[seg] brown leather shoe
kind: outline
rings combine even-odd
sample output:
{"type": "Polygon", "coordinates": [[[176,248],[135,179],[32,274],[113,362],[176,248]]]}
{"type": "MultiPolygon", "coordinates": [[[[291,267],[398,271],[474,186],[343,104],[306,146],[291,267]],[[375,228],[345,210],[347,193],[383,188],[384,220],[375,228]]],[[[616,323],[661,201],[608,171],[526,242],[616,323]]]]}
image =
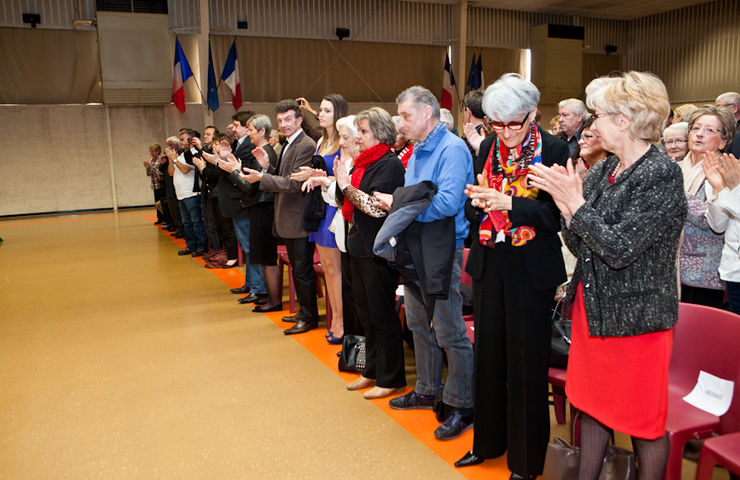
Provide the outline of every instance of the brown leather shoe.
{"type": "Polygon", "coordinates": [[[318,324],[318,321],[309,322],[299,319],[296,324],[283,332],[286,335],[290,335],[304,333],[313,329],[317,328],[318,324]]]}
{"type": "Polygon", "coordinates": [[[287,316],[283,316],[282,319],[283,322],[293,323],[297,323],[302,318],[299,312],[295,314],[287,316]]]}

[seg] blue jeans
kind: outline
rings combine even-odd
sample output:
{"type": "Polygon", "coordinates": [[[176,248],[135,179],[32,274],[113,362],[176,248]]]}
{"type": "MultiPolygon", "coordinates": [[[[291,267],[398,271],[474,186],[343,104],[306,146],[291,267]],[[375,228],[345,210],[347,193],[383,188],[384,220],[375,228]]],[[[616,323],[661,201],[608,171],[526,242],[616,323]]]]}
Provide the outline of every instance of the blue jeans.
{"type": "Polygon", "coordinates": [[[740,282],[725,281],[726,289],[728,297],[729,305],[729,310],[734,313],[740,314],[740,282]]]}
{"type": "Polygon", "coordinates": [[[249,236],[250,228],[249,217],[246,216],[242,217],[236,217],[232,218],[235,229],[238,242],[246,257],[245,260],[246,267],[245,272],[245,286],[249,287],[251,292],[255,294],[267,294],[267,289],[261,265],[249,263],[249,236]]]}
{"type": "Polygon", "coordinates": [[[448,300],[436,300],[433,319],[430,326],[424,305],[406,287],[404,291],[407,325],[413,334],[417,375],[416,392],[423,395],[435,395],[441,385],[442,367],[442,351],[446,354],[448,365],[448,375],[444,385],[443,402],[457,408],[473,408],[473,367],[474,361],[472,345],[466,333],[466,327],[462,317],[462,297],[459,291],[459,284],[462,270],[463,248],[459,247],[455,254],[448,300]]]}
{"type": "Polygon", "coordinates": [[[203,223],[200,195],[195,195],[178,201],[182,221],[185,235],[186,245],[189,250],[199,250],[208,251],[208,242],[203,223]]]}

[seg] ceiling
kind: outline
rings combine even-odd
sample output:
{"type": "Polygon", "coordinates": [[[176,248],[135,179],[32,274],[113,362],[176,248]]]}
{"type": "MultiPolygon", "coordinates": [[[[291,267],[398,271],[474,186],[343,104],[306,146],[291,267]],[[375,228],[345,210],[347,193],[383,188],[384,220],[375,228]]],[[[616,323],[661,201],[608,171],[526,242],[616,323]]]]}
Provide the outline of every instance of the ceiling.
{"type": "MultiPolygon", "coordinates": [[[[708,3],[714,0],[468,0],[469,7],[474,7],[533,12],[621,20],[628,20],[657,14],[703,3],[708,3]]],[[[435,3],[452,5],[458,4],[460,0],[410,0],[425,3],[435,3]]]]}

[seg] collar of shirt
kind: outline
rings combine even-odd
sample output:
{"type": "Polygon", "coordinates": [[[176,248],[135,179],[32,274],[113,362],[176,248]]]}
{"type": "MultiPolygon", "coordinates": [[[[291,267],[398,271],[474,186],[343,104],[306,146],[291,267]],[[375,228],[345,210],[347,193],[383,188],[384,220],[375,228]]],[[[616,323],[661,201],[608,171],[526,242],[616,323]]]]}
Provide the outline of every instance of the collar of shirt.
{"type": "Polygon", "coordinates": [[[237,140],[237,149],[248,137],[249,136],[245,134],[245,135],[237,140]]]}
{"type": "Polygon", "coordinates": [[[302,129],[299,128],[295,133],[286,139],[286,144],[284,145],[284,149],[291,145],[296,138],[302,133],[302,129]]]}
{"type": "Polygon", "coordinates": [[[431,131],[424,139],[414,145],[414,152],[425,149],[425,148],[431,141],[441,130],[446,129],[446,125],[440,121],[431,131]]]}

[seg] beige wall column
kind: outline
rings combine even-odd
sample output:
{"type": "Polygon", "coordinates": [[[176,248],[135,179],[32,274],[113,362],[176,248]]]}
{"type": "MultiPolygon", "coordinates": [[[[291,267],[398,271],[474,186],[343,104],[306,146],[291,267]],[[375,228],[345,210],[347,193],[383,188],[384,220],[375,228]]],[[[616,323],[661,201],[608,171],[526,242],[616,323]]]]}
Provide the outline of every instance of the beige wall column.
{"type": "Polygon", "coordinates": [[[457,90],[453,89],[453,105],[452,112],[459,133],[463,133],[463,124],[462,105],[461,101],[465,93],[467,77],[466,64],[467,27],[468,11],[468,0],[461,0],[453,9],[454,35],[455,39],[452,46],[453,57],[452,61],[457,90]]]}
{"type": "Polygon", "coordinates": [[[531,27],[530,34],[531,64],[531,79],[541,92],[540,104],[556,104],[561,100],[572,97],[579,98],[583,95],[582,74],[583,40],[563,38],[557,38],[549,33],[549,26],[547,24],[531,27]]]}
{"type": "Polygon", "coordinates": [[[200,20],[200,32],[198,36],[199,74],[199,82],[202,92],[204,102],[201,106],[202,116],[202,125],[194,127],[201,132],[205,126],[213,124],[213,114],[208,107],[207,103],[208,85],[208,54],[210,26],[209,9],[209,0],[199,0],[200,20]]]}

